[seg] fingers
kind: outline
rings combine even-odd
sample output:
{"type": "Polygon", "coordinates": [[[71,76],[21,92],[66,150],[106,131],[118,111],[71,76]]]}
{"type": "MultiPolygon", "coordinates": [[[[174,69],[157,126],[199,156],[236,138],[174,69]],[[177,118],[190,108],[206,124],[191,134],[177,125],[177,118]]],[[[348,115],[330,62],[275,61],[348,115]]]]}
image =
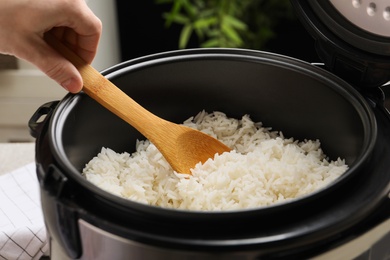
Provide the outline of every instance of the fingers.
{"type": "MultiPolygon", "coordinates": [[[[82,5],[76,9],[74,5],[75,1],[72,1],[73,4],[68,12],[67,20],[63,22],[64,26],[52,28],[50,33],[52,33],[64,43],[86,62],[91,63],[95,57],[102,29],[102,23],[86,5],[84,1],[78,2],[82,5]]],[[[52,66],[48,69],[43,67],[42,69],[47,75],[55,80],[70,92],[75,93],[81,90],[82,86],[82,80],[80,75],[76,69],[66,60],[56,55],[52,57],[56,59],[57,63],[52,63],[52,66]],[[63,79],[66,75],[67,79],[63,80],[63,79]]]]}
{"type": "Polygon", "coordinates": [[[96,54],[97,49],[100,36],[100,33],[91,35],[81,35],[74,31],[64,27],[56,27],[51,30],[52,35],[53,34],[60,40],[64,43],[79,56],[85,61],[90,64],[93,60],[96,54]]]}
{"type": "Polygon", "coordinates": [[[13,55],[17,57],[28,61],[32,63],[54,80],[69,91],[75,93],[81,90],[82,86],[82,79],[76,68],[68,61],[46,44],[43,37],[46,32],[51,31],[86,62],[91,63],[96,53],[101,33],[102,27],[101,21],[96,17],[86,4],[84,0],[47,0],[25,1],[3,0],[0,13],[0,52],[13,55]]]}
{"type": "Polygon", "coordinates": [[[73,64],[66,59],[60,54],[53,50],[41,37],[37,36],[30,39],[23,41],[27,45],[20,46],[19,58],[24,59],[34,64],[43,72],[52,79],[56,81],[60,85],[71,93],[75,93],[79,92],[82,88],[83,84],[81,76],[77,69],[73,65],[73,64]]]}
{"type": "Polygon", "coordinates": [[[102,24],[100,20],[94,14],[89,8],[84,1],[78,1],[79,6],[76,9],[74,5],[75,1],[71,1],[72,6],[67,6],[70,8],[67,12],[67,22],[60,27],[65,27],[69,28],[73,30],[65,29],[60,29],[54,28],[54,30],[59,30],[55,35],[64,42],[68,43],[68,47],[72,48],[74,52],[80,56],[84,60],[88,63],[91,63],[96,53],[102,29],[102,24]]]}

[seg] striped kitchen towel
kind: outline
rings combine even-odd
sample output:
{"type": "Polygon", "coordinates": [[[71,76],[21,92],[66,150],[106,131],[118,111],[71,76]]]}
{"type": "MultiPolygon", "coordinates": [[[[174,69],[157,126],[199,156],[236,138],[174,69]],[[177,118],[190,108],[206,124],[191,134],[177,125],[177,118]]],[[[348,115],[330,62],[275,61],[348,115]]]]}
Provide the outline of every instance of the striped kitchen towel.
{"type": "Polygon", "coordinates": [[[0,260],[4,259],[11,260],[16,259],[20,260],[39,259],[43,256],[49,254],[49,247],[41,207],[39,193],[39,186],[36,174],[35,163],[31,163],[27,165],[4,175],[0,176],[0,260]]]}

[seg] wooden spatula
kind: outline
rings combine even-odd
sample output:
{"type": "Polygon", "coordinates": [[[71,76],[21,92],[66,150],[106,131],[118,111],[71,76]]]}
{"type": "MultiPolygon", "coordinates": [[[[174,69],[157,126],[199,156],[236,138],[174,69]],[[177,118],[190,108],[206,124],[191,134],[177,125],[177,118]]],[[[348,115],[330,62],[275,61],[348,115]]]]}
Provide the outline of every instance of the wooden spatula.
{"type": "Polygon", "coordinates": [[[220,154],[224,152],[229,152],[231,149],[214,138],[197,130],[170,122],[160,118],[145,109],[136,102],[103,76],[96,70],[67,47],[52,34],[47,33],[44,38],[53,48],[76,66],[82,76],[84,85],[83,91],[113,113],[121,118],[134,127],[155,145],[176,172],[191,174],[190,169],[200,162],[204,163],[208,158],[213,158],[215,154],[220,154]]]}

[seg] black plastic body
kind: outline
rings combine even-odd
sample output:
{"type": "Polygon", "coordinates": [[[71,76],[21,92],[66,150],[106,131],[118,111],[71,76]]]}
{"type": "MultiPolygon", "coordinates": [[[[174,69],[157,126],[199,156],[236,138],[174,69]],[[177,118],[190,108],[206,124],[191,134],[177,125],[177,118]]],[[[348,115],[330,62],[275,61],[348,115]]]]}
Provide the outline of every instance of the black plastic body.
{"type": "Polygon", "coordinates": [[[381,103],[381,91],[377,89],[363,97],[356,89],[337,77],[308,63],[275,54],[243,50],[203,49],[163,53],[125,62],[103,72],[110,80],[143,106],[160,117],[179,123],[202,110],[226,112],[229,117],[239,117],[248,113],[254,121],[262,121],[264,125],[283,132],[285,136],[297,139],[320,139],[325,152],[332,158],[343,157],[350,166],[350,170],[328,187],[308,196],[289,202],[268,207],[237,211],[217,212],[199,212],[164,209],[132,202],[107,193],[88,182],[80,174],[84,165],[104,147],[108,147],[118,152],[133,152],[136,139],[144,139],[137,131],[102,107],[83,93],[66,96],[58,105],[55,111],[48,116],[37,139],[37,169],[41,187],[42,205],[49,234],[64,248],[69,256],[76,258],[82,254],[79,238],[77,220],[81,219],[108,232],[144,245],[181,252],[186,252],[190,255],[203,254],[212,258],[216,256],[228,259],[232,252],[248,253],[262,259],[304,259],[323,252],[358,235],[389,217],[390,161],[384,159],[390,157],[390,116],[381,103]]]}
{"type": "Polygon", "coordinates": [[[320,58],[325,64],[328,70],[349,82],[351,84],[360,89],[372,87],[377,88],[390,81],[390,38],[376,35],[372,33],[365,31],[349,22],[343,15],[338,12],[328,0],[317,1],[303,0],[291,0],[298,17],[307,30],[313,37],[316,41],[316,49],[320,58]]]}

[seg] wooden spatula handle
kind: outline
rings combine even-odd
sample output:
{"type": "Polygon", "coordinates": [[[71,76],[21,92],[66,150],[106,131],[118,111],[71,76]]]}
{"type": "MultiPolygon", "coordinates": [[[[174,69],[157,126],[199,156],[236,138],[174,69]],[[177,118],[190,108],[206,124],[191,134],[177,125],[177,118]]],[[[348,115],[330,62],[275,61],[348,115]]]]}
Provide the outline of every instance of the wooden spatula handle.
{"type": "Polygon", "coordinates": [[[46,42],[58,52],[71,62],[79,71],[82,77],[84,86],[83,91],[102,105],[115,114],[130,124],[145,135],[148,139],[147,130],[151,127],[159,127],[150,125],[151,122],[161,122],[162,120],[151,113],[138,104],[121,90],[108,80],[96,70],[66,46],[55,36],[49,33],[46,33],[45,38],[46,42]]]}

